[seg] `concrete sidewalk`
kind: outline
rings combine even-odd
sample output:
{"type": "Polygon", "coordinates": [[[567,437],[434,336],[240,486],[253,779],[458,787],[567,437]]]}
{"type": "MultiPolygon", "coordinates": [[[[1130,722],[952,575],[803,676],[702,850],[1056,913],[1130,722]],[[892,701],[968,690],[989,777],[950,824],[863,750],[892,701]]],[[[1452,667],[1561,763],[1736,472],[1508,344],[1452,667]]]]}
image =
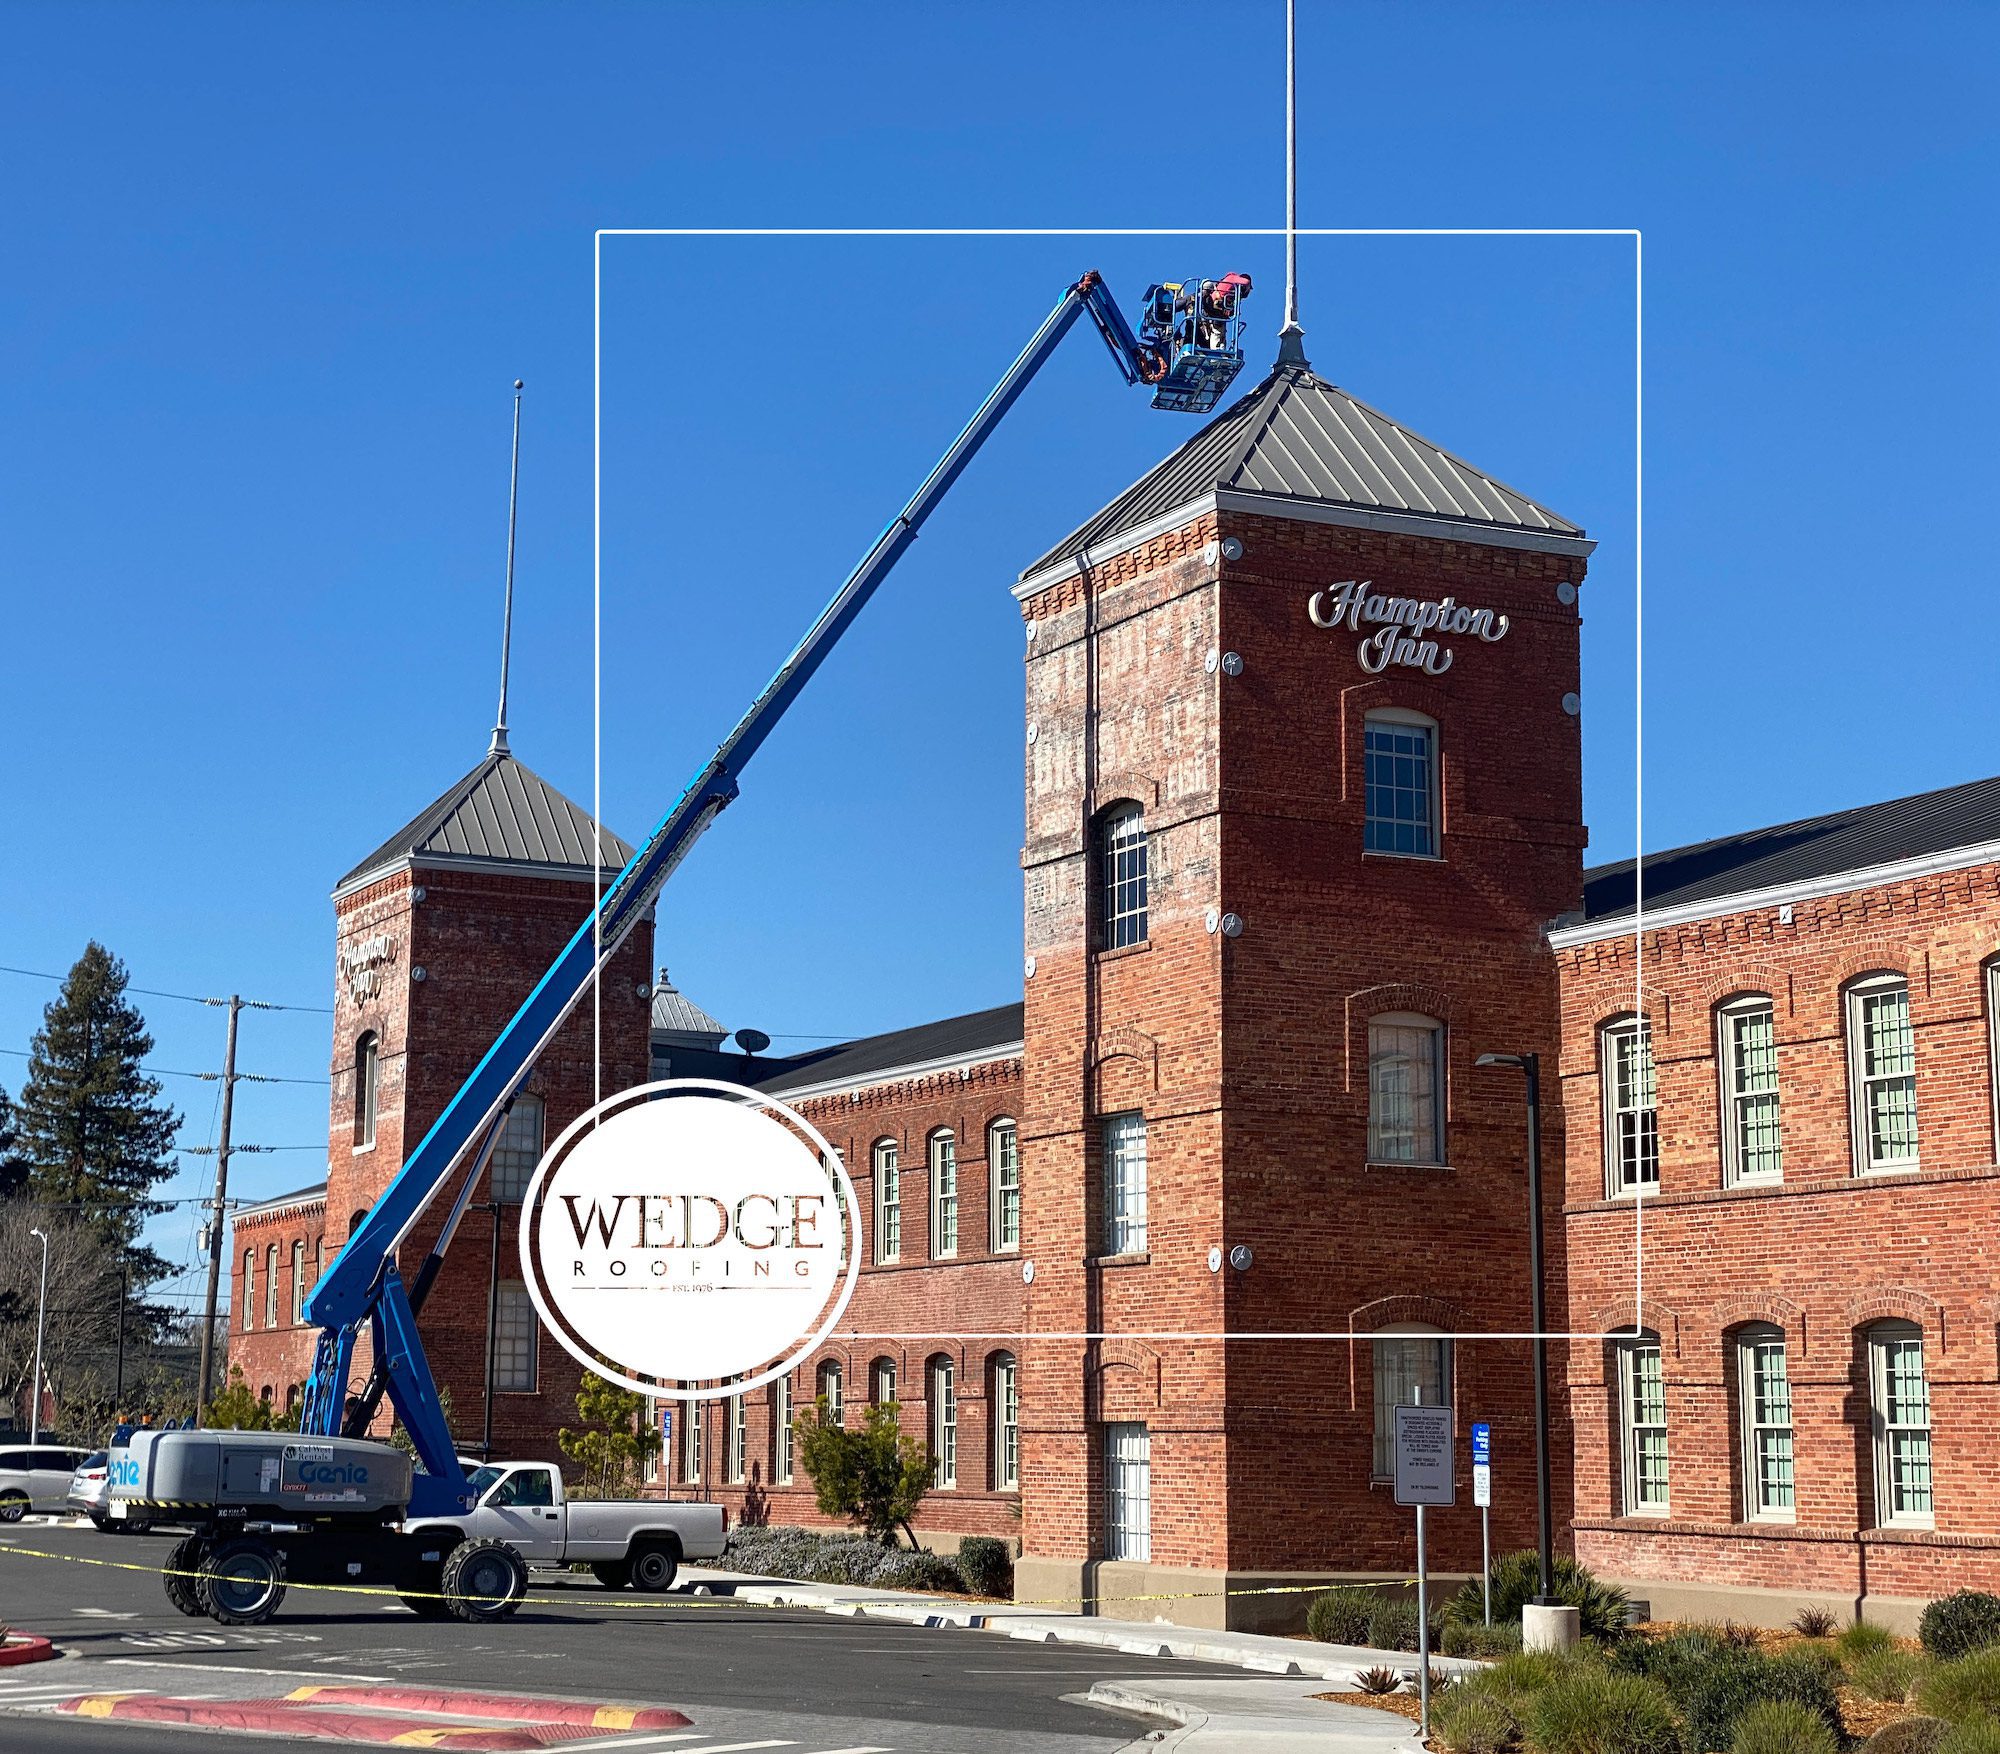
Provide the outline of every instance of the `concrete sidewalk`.
{"type": "Polygon", "coordinates": [[[1394,1713],[1330,1703],[1311,1696],[1327,1689],[1324,1682],[1196,1679],[1177,1681],[1154,1678],[1100,1682],[1086,1696],[1096,1704],[1163,1717],[1177,1726],[1151,1746],[1177,1754],[1404,1754],[1423,1754],[1416,1724],[1394,1713]]]}

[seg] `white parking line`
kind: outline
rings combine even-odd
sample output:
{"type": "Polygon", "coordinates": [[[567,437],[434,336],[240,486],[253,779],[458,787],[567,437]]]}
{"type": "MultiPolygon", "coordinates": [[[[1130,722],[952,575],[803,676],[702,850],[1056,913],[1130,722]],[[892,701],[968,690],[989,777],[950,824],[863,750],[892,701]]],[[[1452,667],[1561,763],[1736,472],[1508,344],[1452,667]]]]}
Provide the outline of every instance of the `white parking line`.
{"type": "Polygon", "coordinates": [[[717,1745],[690,1752],[693,1754],[742,1754],[743,1751],[784,1747],[798,1747],[798,1742],[790,1739],[773,1739],[717,1745]]]}
{"type": "MultiPolygon", "coordinates": [[[[602,1751],[645,1746],[656,1747],[674,1743],[697,1742],[706,1740],[706,1733],[698,1732],[681,1733],[656,1733],[606,1741],[591,1741],[571,1745],[580,1754],[598,1754],[602,1751]]],[[[708,1750],[689,1750],[687,1754],[708,1754],[708,1750]]]]}
{"type": "Polygon", "coordinates": [[[136,1611],[117,1611],[94,1607],[83,1607],[73,1610],[77,1616],[117,1620],[132,1620],[140,1617],[136,1611]]]}

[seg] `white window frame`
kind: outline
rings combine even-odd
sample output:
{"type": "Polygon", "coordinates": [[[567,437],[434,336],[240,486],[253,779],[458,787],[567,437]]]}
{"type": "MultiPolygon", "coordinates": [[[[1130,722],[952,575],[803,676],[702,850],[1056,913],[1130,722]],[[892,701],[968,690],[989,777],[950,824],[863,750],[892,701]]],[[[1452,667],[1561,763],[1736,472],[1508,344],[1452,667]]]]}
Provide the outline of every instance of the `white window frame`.
{"type": "Polygon", "coordinates": [[[896,1361],[885,1356],[876,1358],[871,1365],[869,1385],[871,1404],[880,1405],[898,1401],[898,1370],[896,1361]]]}
{"type": "Polygon", "coordinates": [[[1143,807],[1135,801],[1124,801],[1110,806],[1100,818],[1097,840],[1101,949],[1122,949],[1146,942],[1149,936],[1150,876],[1149,840],[1143,807]]]}
{"type": "Polygon", "coordinates": [[[1988,1027],[1990,1074],[1990,1090],[1993,1114],[1993,1135],[1996,1160],[2000,1160],[2000,955],[1983,964],[1983,978],[1988,1027]]]}
{"type": "Polygon", "coordinates": [[[1736,1367],[1739,1433],[1745,1521],[1791,1523],[1796,1520],[1797,1484],[1796,1451],[1796,1410],[1790,1377],[1787,1337],[1782,1329],[1766,1323],[1740,1329],[1736,1337],[1736,1367]],[[1783,1493],[1789,1502],[1766,1501],[1766,1448],[1783,1467],[1783,1493]],[[1768,1368],[1768,1360],[1774,1356],[1778,1370],[1774,1381],[1768,1368]]]}
{"type": "Polygon", "coordinates": [[[354,1054],[354,1077],[353,1148],[357,1153],[372,1150],[376,1142],[379,1114],[380,1058],[380,1036],[370,1029],[357,1038],[354,1054]]]}
{"type": "Polygon", "coordinates": [[[1101,1126],[1104,1200],[1103,1248],[1105,1255],[1141,1254],[1148,1250],[1148,1128],[1142,1110],[1104,1116],[1101,1126]]]}
{"type": "Polygon", "coordinates": [[[544,1147],[546,1108],[542,1096],[523,1092],[514,1097],[489,1164],[489,1197],[510,1204],[519,1204],[540,1161],[544,1147]]]}
{"type": "Polygon", "coordinates": [[[1658,1192],[1660,1184],[1658,1068],[1651,1041],[1649,1019],[1632,1013],[1601,1024],[1598,1034],[1606,1197],[1631,1198],[1658,1192]],[[1651,1085],[1651,1103],[1625,1102],[1619,1074],[1621,1043],[1629,1040],[1643,1044],[1645,1059],[1644,1073],[1651,1085]],[[1634,1117],[1635,1161],[1643,1172],[1627,1179],[1624,1146],[1626,1116],[1634,1117]],[[1652,1157],[1650,1177],[1643,1173],[1647,1113],[1651,1115],[1650,1134],[1652,1157]]]}
{"type": "Polygon", "coordinates": [[[900,1259],[901,1215],[899,1146],[893,1137],[876,1140],[871,1149],[874,1205],[874,1257],[876,1265],[892,1264],[900,1259]]]}
{"type": "Polygon", "coordinates": [[[307,1292],[305,1273],[306,1246],[303,1237],[292,1242],[292,1306],[290,1317],[292,1325],[301,1325],[304,1320],[304,1304],[307,1292]]]}
{"type": "Polygon", "coordinates": [[[279,1324],[279,1251],[276,1243],[267,1245],[265,1265],[266,1270],[265,1299],[265,1329],[275,1329],[279,1324]]]}
{"type": "Polygon", "coordinates": [[[1439,1020],[1413,1012],[1390,1012],[1371,1017],[1368,1022],[1369,1083],[1368,1162],[1406,1166],[1443,1167],[1448,1161],[1446,1141],[1446,1028],[1439,1020]],[[1428,1058],[1429,1092],[1418,1089],[1407,1093],[1411,1111],[1411,1148],[1407,1155],[1389,1148],[1396,1142],[1386,1128],[1388,1099],[1406,1094],[1390,1088],[1390,1069],[1400,1061],[1401,1050],[1411,1036],[1419,1039],[1428,1058]],[[1391,1042],[1390,1031],[1400,1039],[1391,1042]]]}
{"type": "Polygon", "coordinates": [[[747,1414],[746,1395],[741,1391],[726,1398],[725,1455],[726,1481],[732,1484],[743,1484],[747,1475],[747,1414]]]}
{"type": "Polygon", "coordinates": [[[1438,722],[1428,716],[1408,709],[1382,708],[1364,714],[1362,752],[1363,761],[1364,851],[1372,855],[1436,860],[1441,857],[1441,808],[1438,722]],[[1370,733],[1378,727],[1403,733],[1421,731],[1424,739],[1423,763],[1426,807],[1421,824],[1413,824],[1398,816],[1377,816],[1370,811],[1369,750],[1370,733]],[[1408,848],[1370,844],[1379,823],[1387,833],[1413,826],[1421,830],[1411,837],[1423,844],[1408,848]]]}
{"type": "Polygon", "coordinates": [[[1370,1339],[1370,1362],[1374,1423],[1371,1477],[1379,1481],[1394,1477],[1394,1406],[1416,1404],[1413,1388],[1423,1388],[1423,1405],[1450,1405],[1453,1398],[1453,1348],[1447,1331],[1430,1324],[1410,1323],[1379,1329],[1370,1339]]]}
{"type": "Polygon", "coordinates": [[[999,1117],[989,1124],[987,1137],[991,1209],[989,1217],[989,1251],[996,1254],[1020,1251],[1022,1207],[1018,1122],[1009,1117],[999,1117]]]}
{"type": "Polygon", "coordinates": [[[994,1490],[1018,1491],[1020,1483],[1020,1414],[1018,1357],[1010,1353],[996,1354],[991,1367],[992,1414],[994,1439],[993,1474],[994,1490]]]}
{"type": "Polygon", "coordinates": [[[840,1364],[831,1362],[820,1366],[817,1383],[817,1398],[824,1398],[828,1404],[827,1418],[834,1427],[844,1427],[844,1374],[840,1364]]]}
{"type": "Polygon", "coordinates": [[[1908,1321],[1884,1321],[1867,1330],[1872,1445],[1874,1458],[1876,1524],[1880,1527],[1928,1529],[1934,1528],[1936,1496],[1934,1422],[1924,1330],[1908,1321]],[[1893,1353],[1914,1343],[1923,1391],[1923,1420],[1890,1421],[1893,1353]],[[1894,1458],[1898,1432],[1919,1434],[1924,1480],[1923,1495],[1929,1502],[1924,1509],[1903,1509],[1897,1506],[1894,1458]]]}
{"type": "Polygon", "coordinates": [[[959,1182],[955,1134],[949,1127],[933,1131],[927,1141],[931,1259],[949,1259],[957,1256],[959,1235],[959,1182]]]}
{"type": "Polygon", "coordinates": [[[1717,1008],[1716,1019],[1724,1180],[1726,1186],[1773,1185],[1783,1182],[1783,1109],[1774,1002],[1769,994],[1745,992],[1717,1008]],[[1766,1103],[1778,1138],[1776,1165],[1753,1170],[1745,1166],[1751,1161],[1746,1141],[1755,1124],[1753,1117],[1766,1103]],[[1768,1085],[1762,1081],[1748,1064],[1741,1035],[1744,1024],[1760,1017],[1766,1020],[1770,1035],[1768,1085]]]}
{"type": "Polygon", "coordinates": [[[1105,1558],[1110,1561],[1150,1562],[1150,1432],[1142,1422],[1107,1423],[1103,1428],[1103,1452],[1105,1505],[1105,1558]]]}
{"type": "Polygon", "coordinates": [[[1857,1174],[1908,1173],[1921,1169],[1921,1122],[1916,1084],[1914,1023],[1907,976],[1885,971],[1856,981],[1846,989],[1845,1002],[1854,1169],[1857,1174]],[[1868,1000],[1900,991],[1910,1039],[1910,1070],[1906,1073],[1872,1074],[1867,1070],[1866,1015],[1868,1000]],[[1917,1148],[1906,1157],[1877,1158],[1874,1153],[1874,1134],[1870,1122],[1871,1099],[1877,1086],[1899,1085],[1908,1081],[1910,1130],[1917,1148]]]}
{"type": "Polygon", "coordinates": [[[1664,1374],[1664,1352],[1658,1335],[1647,1332],[1616,1342],[1621,1463],[1621,1513],[1626,1516],[1667,1517],[1671,1508],[1671,1449],[1664,1374]],[[1659,1500],[1647,1500],[1640,1462],[1640,1433],[1658,1431],[1662,1474],[1659,1500]],[[1659,1387],[1658,1418],[1639,1419],[1640,1411],[1653,1412],[1654,1408],[1640,1406],[1639,1379],[1642,1360],[1650,1357],[1659,1387]]]}
{"type": "Polygon", "coordinates": [[[781,1375],[774,1379],[772,1399],[773,1439],[772,1477],[775,1485],[793,1484],[795,1455],[794,1400],[790,1375],[781,1375]]]}
{"type": "Polygon", "coordinates": [[[255,1267],[256,1255],[255,1247],[245,1249],[244,1260],[243,1318],[241,1327],[245,1333],[255,1331],[254,1311],[255,1307],[256,1279],[255,1267]]]}
{"type": "Polygon", "coordinates": [[[706,1402],[685,1402],[680,1442],[680,1468],[682,1483],[692,1485],[703,1485],[705,1458],[703,1420],[706,1402]]]}
{"type": "Polygon", "coordinates": [[[957,1486],[957,1448],[958,1410],[954,1367],[947,1358],[932,1360],[927,1384],[931,1447],[933,1454],[933,1486],[940,1489],[951,1489],[957,1486]]]}
{"type": "Polygon", "coordinates": [[[526,1285],[517,1281],[501,1281],[495,1292],[493,1351],[493,1393],[537,1393],[539,1378],[539,1326],[526,1285]]]}

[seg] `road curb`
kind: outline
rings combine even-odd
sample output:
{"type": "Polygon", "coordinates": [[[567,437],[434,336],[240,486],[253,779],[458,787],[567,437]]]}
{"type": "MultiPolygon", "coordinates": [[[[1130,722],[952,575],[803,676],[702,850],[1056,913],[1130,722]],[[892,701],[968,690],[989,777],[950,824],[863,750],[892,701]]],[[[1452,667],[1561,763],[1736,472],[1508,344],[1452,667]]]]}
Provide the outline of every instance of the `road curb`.
{"type": "Polygon", "coordinates": [[[575,1730],[567,1727],[503,1727],[496,1725],[414,1725],[411,1719],[325,1709],[267,1699],[237,1701],[138,1695],[86,1695],[62,1701],[55,1709],[65,1715],[127,1722],[283,1735],[346,1743],[419,1745],[469,1754],[528,1754],[548,1747],[552,1740],[575,1740],[575,1730]],[[424,1740],[415,1744],[412,1737],[420,1730],[424,1740]]]}
{"type": "Polygon", "coordinates": [[[0,1645],[0,1667],[16,1666],[50,1660],[58,1654],[51,1640],[37,1635],[23,1635],[18,1638],[10,1638],[4,1645],[0,1645]]]}
{"type": "Polygon", "coordinates": [[[375,1685],[330,1684],[301,1686],[284,1697],[288,1705],[365,1707],[512,1720],[517,1723],[549,1725],[581,1730],[614,1731],[678,1730],[691,1727],[692,1719],[676,1709],[661,1707],[604,1706],[545,1697],[375,1685]]]}

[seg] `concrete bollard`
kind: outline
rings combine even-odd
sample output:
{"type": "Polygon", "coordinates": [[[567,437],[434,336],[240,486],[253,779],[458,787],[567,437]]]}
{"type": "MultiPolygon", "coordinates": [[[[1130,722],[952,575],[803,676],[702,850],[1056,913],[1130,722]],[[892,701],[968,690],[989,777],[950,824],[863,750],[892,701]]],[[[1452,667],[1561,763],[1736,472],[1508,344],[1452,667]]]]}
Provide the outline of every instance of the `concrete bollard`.
{"type": "Polygon", "coordinates": [[[1574,1648],[1580,1640],[1580,1611],[1577,1607],[1557,1605],[1544,1606],[1530,1603],[1523,1606],[1523,1649],[1530,1651],[1565,1652],[1574,1648]]]}

